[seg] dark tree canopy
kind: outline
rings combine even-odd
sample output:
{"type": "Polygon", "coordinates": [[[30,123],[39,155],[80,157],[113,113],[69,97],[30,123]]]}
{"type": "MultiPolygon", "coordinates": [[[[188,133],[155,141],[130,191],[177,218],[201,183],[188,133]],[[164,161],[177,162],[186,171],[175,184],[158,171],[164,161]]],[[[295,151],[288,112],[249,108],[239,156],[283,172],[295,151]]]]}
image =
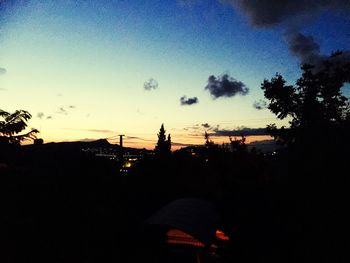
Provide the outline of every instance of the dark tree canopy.
{"type": "Polygon", "coordinates": [[[321,132],[331,128],[349,126],[350,118],[350,107],[348,98],[342,93],[342,89],[346,84],[350,82],[350,62],[344,63],[340,65],[334,62],[336,57],[341,55],[341,51],[332,55],[331,59],[325,60],[322,68],[316,70],[314,66],[310,65],[303,65],[301,68],[302,72],[302,76],[297,80],[295,85],[287,85],[285,80],[282,75],[277,74],[270,80],[265,80],[261,85],[265,98],[269,100],[268,108],[281,120],[287,118],[290,120],[290,127],[279,129],[273,124],[268,126],[268,129],[275,138],[282,139],[283,142],[288,143],[294,142],[301,134],[305,137],[305,131],[317,131],[321,132]]]}
{"type": "Polygon", "coordinates": [[[13,113],[5,112],[7,111],[0,110],[0,116],[4,120],[0,120],[0,138],[2,142],[13,144],[20,144],[22,141],[30,139],[34,140],[36,138],[35,136],[39,131],[35,129],[23,134],[17,134],[26,129],[27,125],[27,121],[32,117],[30,113],[26,111],[22,110],[17,110],[13,113]]]}

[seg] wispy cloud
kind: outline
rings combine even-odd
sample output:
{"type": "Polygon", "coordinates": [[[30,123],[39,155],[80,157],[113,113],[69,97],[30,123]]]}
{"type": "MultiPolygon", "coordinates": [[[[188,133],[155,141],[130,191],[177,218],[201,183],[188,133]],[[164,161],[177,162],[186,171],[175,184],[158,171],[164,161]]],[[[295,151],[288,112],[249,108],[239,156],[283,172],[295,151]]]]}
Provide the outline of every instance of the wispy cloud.
{"type": "Polygon", "coordinates": [[[41,119],[44,118],[45,114],[43,112],[39,112],[38,114],[37,112],[37,118],[41,119]]]}
{"type": "Polygon", "coordinates": [[[139,140],[149,142],[156,142],[155,140],[149,139],[145,139],[141,137],[135,136],[125,136],[126,139],[137,140],[139,140]]]}
{"type": "Polygon", "coordinates": [[[193,124],[195,125],[188,126],[183,128],[183,130],[189,131],[193,130],[197,130],[201,128],[202,127],[198,124],[193,124]]]}
{"type": "MultiPolygon", "coordinates": [[[[0,67],[0,75],[3,75],[7,73],[7,70],[4,68],[0,67]]],[[[1,3],[1,0],[0,1],[1,3]]]]}
{"type": "Polygon", "coordinates": [[[145,113],[138,108],[136,112],[141,115],[145,115],[145,113]]]}
{"type": "Polygon", "coordinates": [[[150,79],[144,82],[144,86],[143,86],[145,90],[149,91],[157,89],[159,84],[158,85],[158,81],[152,78],[150,78],[150,79]]]}
{"type": "Polygon", "coordinates": [[[188,98],[185,96],[184,96],[180,98],[180,102],[182,106],[186,105],[190,105],[197,104],[199,101],[197,97],[188,98]]]}
{"type": "Polygon", "coordinates": [[[195,144],[184,143],[174,142],[170,143],[173,145],[171,146],[178,147],[185,147],[194,145],[195,144]]]}
{"type": "Polygon", "coordinates": [[[68,128],[64,128],[64,130],[80,131],[88,132],[99,133],[115,133],[115,131],[106,129],[82,129],[68,128]]]}
{"type": "Polygon", "coordinates": [[[208,85],[204,88],[209,91],[213,99],[216,99],[220,97],[232,97],[238,95],[244,95],[248,94],[249,89],[248,88],[243,82],[239,81],[232,77],[227,74],[224,74],[217,77],[213,76],[214,75],[209,76],[208,81],[208,85]]]}
{"type": "Polygon", "coordinates": [[[263,100],[258,100],[260,101],[255,101],[253,105],[254,108],[258,110],[261,110],[266,108],[267,106],[267,102],[263,100]]]}
{"type": "Polygon", "coordinates": [[[57,112],[59,114],[68,115],[68,113],[66,109],[63,108],[65,107],[60,107],[57,112]]]}

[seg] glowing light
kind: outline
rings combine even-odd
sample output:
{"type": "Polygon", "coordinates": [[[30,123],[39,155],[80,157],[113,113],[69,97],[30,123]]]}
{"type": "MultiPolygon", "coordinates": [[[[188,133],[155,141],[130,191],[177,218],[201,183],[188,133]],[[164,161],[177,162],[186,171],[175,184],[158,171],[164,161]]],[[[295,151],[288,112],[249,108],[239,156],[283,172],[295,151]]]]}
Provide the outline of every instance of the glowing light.
{"type": "Polygon", "coordinates": [[[167,237],[167,241],[165,241],[169,244],[178,244],[189,245],[197,247],[205,247],[205,245],[201,242],[195,239],[195,238],[188,234],[176,229],[172,229],[168,231],[166,235],[167,237]]]}
{"type": "Polygon", "coordinates": [[[216,238],[220,239],[221,240],[228,241],[229,239],[228,235],[227,237],[226,235],[223,231],[219,230],[216,230],[216,238]]]}
{"type": "Polygon", "coordinates": [[[128,168],[129,168],[133,165],[132,164],[131,162],[125,162],[123,166],[123,167],[128,168]]]}

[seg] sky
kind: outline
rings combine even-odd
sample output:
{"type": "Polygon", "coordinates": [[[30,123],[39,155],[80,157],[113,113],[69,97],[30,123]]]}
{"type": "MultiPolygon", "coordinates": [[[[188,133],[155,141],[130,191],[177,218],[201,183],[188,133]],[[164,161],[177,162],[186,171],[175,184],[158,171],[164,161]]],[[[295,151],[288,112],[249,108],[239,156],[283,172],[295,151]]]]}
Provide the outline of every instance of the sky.
{"type": "Polygon", "coordinates": [[[240,0],[153,0],[142,1],[130,0],[0,0],[0,109],[12,112],[18,109],[28,110],[32,115],[29,126],[40,130],[39,137],[48,142],[87,140],[106,138],[113,143],[118,143],[118,134],[125,134],[124,146],[154,148],[160,126],[163,122],[167,133],[171,134],[174,147],[204,143],[203,132],[207,131],[216,143],[229,142],[229,135],[236,136],[241,129],[251,136],[248,141],[268,138],[263,131],[267,124],[288,125],[288,120],[280,121],[268,110],[260,87],[263,80],[272,78],[278,71],[292,85],[300,75],[300,64],[316,58],[329,56],[335,50],[350,50],[350,2],[346,0],[275,1],[271,0],[252,1],[240,0]]]}

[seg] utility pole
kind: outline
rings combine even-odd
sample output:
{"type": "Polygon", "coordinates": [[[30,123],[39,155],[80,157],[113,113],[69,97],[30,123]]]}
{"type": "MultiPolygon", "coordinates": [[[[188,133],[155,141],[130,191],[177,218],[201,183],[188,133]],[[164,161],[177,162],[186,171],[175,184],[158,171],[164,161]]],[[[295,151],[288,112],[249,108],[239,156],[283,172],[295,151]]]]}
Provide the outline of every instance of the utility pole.
{"type": "Polygon", "coordinates": [[[123,147],[123,136],[126,136],[124,135],[119,135],[120,139],[120,144],[119,144],[122,149],[123,147]]]}
{"type": "Polygon", "coordinates": [[[123,136],[124,136],[126,135],[121,135],[123,134],[119,135],[120,139],[120,144],[119,142],[120,150],[119,148],[120,154],[120,158],[124,164],[124,155],[123,140],[123,136]]]}

